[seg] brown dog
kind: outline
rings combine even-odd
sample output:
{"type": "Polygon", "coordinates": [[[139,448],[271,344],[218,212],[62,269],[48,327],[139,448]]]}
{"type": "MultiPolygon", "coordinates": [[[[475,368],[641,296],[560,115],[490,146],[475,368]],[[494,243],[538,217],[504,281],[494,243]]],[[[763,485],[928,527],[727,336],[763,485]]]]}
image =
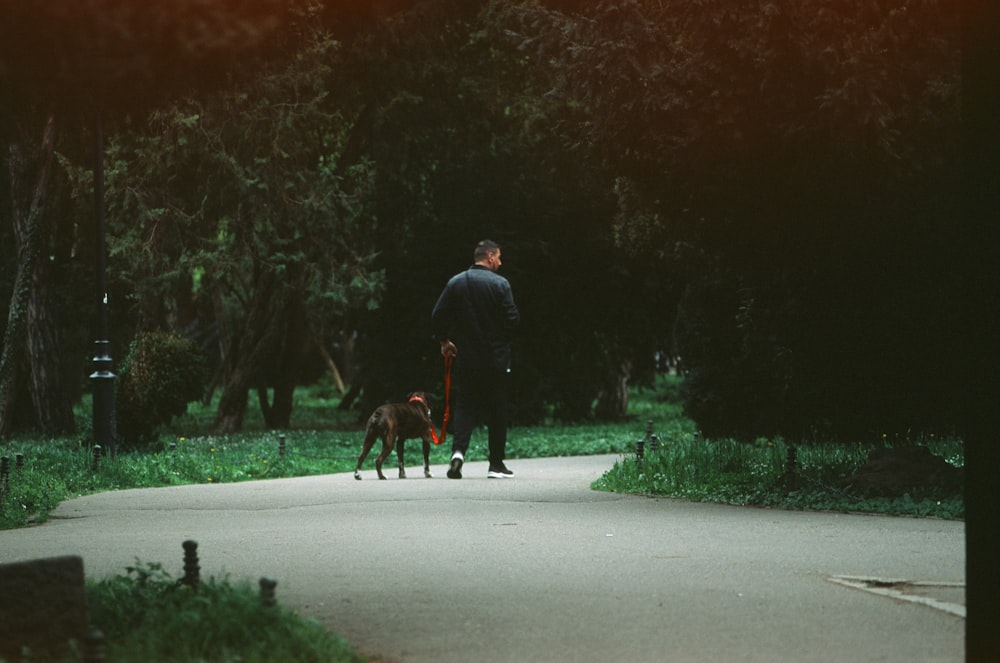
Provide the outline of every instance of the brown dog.
{"type": "Polygon", "coordinates": [[[433,425],[426,395],[422,392],[413,392],[407,396],[408,402],[388,404],[378,407],[368,419],[365,438],[354,476],[358,480],[362,479],[360,470],[376,439],[381,437],[384,446],[376,459],[375,464],[379,479],[385,480],[382,470],[383,462],[395,446],[399,470],[399,478],[405,478],[403,445],[406,439],[421,438],[424,463],[424,476],[430,479],[429,456],[430,444],[433,437],[433,425]]]}

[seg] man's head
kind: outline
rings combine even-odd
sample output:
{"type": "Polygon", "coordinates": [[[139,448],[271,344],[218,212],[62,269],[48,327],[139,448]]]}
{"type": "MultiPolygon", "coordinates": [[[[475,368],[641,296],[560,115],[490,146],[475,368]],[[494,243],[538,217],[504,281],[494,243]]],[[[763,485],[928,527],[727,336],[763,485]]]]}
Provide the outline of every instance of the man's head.
{"type": "Polygon", "coordinates": [[[502,264],[500,259],[501,253],[499,245],[495,242],[491,240],[482,240],[476,246],[474,252],[474,262],[478,265],[484,266],[493,271],[497,271],[502,264]]]}

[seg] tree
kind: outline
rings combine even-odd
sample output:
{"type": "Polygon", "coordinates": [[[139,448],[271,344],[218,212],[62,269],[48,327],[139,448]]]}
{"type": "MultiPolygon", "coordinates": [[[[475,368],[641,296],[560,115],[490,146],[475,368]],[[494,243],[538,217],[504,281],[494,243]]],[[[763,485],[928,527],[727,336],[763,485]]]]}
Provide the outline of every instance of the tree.
{"type": "Polygon", "coordinates": [[[346,94],[341,87],[341,102],[362,109],[353,147],[373,163],[372,199],[378,216],[379,264],[385,268],[387,286],[382,306],[359,320],[364,336],[362,413],[419,385],[440,384],[441,360],[429,338],[429,312],[448,277],[469,264],[471,247],[484,236],[500,241],[508,258],[503,272],[511,279],[524,318],[515,351],[516,421],[536,421],[553,409],[561,418],[592,416],[598,398],[601,416],[622,417],[626,406],[622,377],[639,378],[649,373],[656,340],[669,337],[670,306],[660,306],[662,289],[650,290],[651,279],[634,280],[633,264],[613,244],[608,222],[615,210],[610,175],[594,163],[563,147],[552,130],[574,117],[572,110],[544,95],[551,81],[538,75],[534,59],[515,49],[492,13],[497,4],[441,1],[422,3],[354,45],[343,71],[355,73],[346,94]]]}
{"type": "MultiPolygon", "coordinates": [[[[55,166],[56,123],[53,114],[48,114],[36,154],[27,152],[33,140],[23,135],[11,143],[8,161],[10,170],[12,219],[18,256],[13,295],[6,326],[0,374],[0,438],[9,435],[19,379],[19,366],[30,368],[33,404],[42,431],[51,434],[72,432],[74,425],[70,404],[62,385],[59,364],[53,358],[58,348],[56,337],[57,327],[48,317],[53,310],[49,262],[42,257],[49,244],[51,214],[47,215],[45,209],[55,166]],[[27,349],[20,344],[25,337],[29,342],[27,349]]],[[[20,124],[14,129],[14,133],[29,132],[27,128],[20,124]]]]}
{"type": "Polygon", "coordinates": [[[549,72],[552,95],[576,112],[557,129],[566,147],[616,173],[622,203],[614,228],[621,246],[639,249],[654,264],[667,264],[692,287],[683,314],[714,320],[712,337],[684,337],[685,366],[696,374],[689,384],[688,403],[700,424],[720,434],[866,434],[909,423],[940,430],[955,420],[950,382],[939,380],[949,362],[947,318],[954,311],[948,274],[932,268],[956,198],[958,80],[955,12],[944,3],[908,2],[653,2],[600,2],[563,12],[528,3],[504,4],[497,14],[509,37],[549,72]],[[897,398],[901,384],[918,382],[927,399],[897,398]],[[868,372],[863,389],[857,386],[859,366],[868,372]],[[718,340],[699,354],[694,344],[718,340]],[[939,316],[925,316],[927,308],[944,312],[939,316]],[[699,310],[725,304],[725,310],[699,310]]]}
{"type": "Polygon", "coordinates": [[[227,60],[220,52],[234,53],[258,45],[263,35],[279,26],[285,10],[281,3],[261,1],[251,7],[230,3],[184,0],[153,6],[109,0],[93,0],[75,3],[3,3],[0,27],[0,82],[6,91],[0,111],[9,141],[11,218],[18,228],[18,275],[8,314],[0,374],[0,436],[9,433],[14,397],[18,383],[17,368],[22,348],[30,341],[32,397],[42,430],[57,432],[72,429],[69,392],[61,381],[63,352],[59,346],[58,320],[52,302],[50,265],[41,256],[57,254],[48,251],[48,240],[53,234],[46,217],[58,127],[75,131],[102,112],[110,116],[140,110],[177,91],[218,76],[227,60]]]}
{"type": "Polygon", "coordinates": [[[135,284],[140,328],[181,327],[193,322],[217,326],[223,373],[223,390],[216,418],[218,432],[232,432],[241,428],[249,390],[257,390],[267,426],[288,427],[293,393],[314,330],[349,307],[375,307],[382,275],[370,266],[375,249],[368,228],[374,222],[364,200],[370,176],[365,163],[348,163],[341,158],[353,119],[329,107],[330,61],[336,59],[336,43],[325,33],[304,28],[297,53],[260,67],[256,76],[199,99],[187,99],[152,114],[146,127],[119,134],[108,151],[116,163],[108,179],[116,268],[122,270],[122,281],[135,284]]]}

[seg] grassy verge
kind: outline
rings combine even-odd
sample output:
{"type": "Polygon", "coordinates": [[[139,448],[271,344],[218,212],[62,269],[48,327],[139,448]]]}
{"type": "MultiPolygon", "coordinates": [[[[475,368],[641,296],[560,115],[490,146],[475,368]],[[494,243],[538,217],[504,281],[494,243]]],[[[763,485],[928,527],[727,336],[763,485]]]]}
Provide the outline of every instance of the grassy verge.
{"type": "MultiPolygon", "coordinates": [[[[646,451],[641,461],[633,455],[623,457],[595,483],[594,488],[609,491],[674,497],[689,500],[797,510],[816,510],[955,519],[964,519],[964,501],[960,491],[934,487],[917,489],[895,497],[869,496],[840,488],[841,481],[866,462],[870,447],[863,445],[813,445],[796,447],[796,465],[793,482],[789,483],[786,472],[788,444],[784,441],[759,440],[755,445],[727,440],[700,440],[689,437],[670,438],[656,451],[646,451]]],[[[923,442],[937,455],[959,467],[965,462],[960,441],[933,441],[923,442]]]]}
{"type": "MultiPolygon", "coordinates": [[[[752,444],[723,440],[696,439],[694,423],[683,417],[676,378],[662,378],[653,390],[632,390],[629,420],[618,423],[553,424],[512,429],[507,453],[511,459],[596,454],[621,454],[620,460],[593,486],[601,490],[791,509],[813,509],[951,518],[965,517],[961,494],[929,489],[894,498],[871,498],[838,489],[841,480],[864,463],[870,450],[887,442],[798,445],[797,485],[790,491],[784,477],[788,441],[762,439],[752,444]],[[648,451],[642,464],[635,461],[636,440],[645,436],[648,421],[662,444],[657,452],[648,451]]],[[[121,453],[114,459],[102,458],[95,472],[90,444],[82,438],[22,438],[0,443],[0,455],[11,457],[11,472],[0,515],[0,530],[44,521],[59,502],[75,496],[108,490],[291,477],[353,471],[363,434],[356,414],[337,411],[338,400],[329,385],[300,390],[294,410],[297,427],[286,431],[265,430],[254,407],[250,407],[244,433],[225,436],[209,435],[216,404],[193,406],[146,452],[121,453]],[[14,456],[24,454],[24,469],[15,469],[14,456]]],[[[929,439],[920,442],[956,466],[965,464],[962,441],[929,439]]],[[[485,431],[473,437],[472,459],[485,457],[485,431]]],[[[431,464],[446,464],[449,452],[446,445],[432,447],[431,464]]],[[[407,446],[407,464],[420,463],[419,444],[412,440],[407,446]]],[[[362,471],[373,477],[373,456],[369,456],[362,471]]],[[[87,402],[80,411],[89,412],[87,402]]]]}
{"type": "Polygon", "coordinates": [[[294,661],[304,663],[345,663],[363,660],[342,639],[326,630],[318,621],[304,618],[278,605],[264,606],[259,591],[246,582],[237,583],[211,578],[200,583],[196,591],[178,583],[158,564],[136,564],[127,574],[88,584],[88,598],[92,624],[106,636],[106,659],[116,663],[177,662],[248,663],[270,661],[294,661]]]}
{"type": "Polygon", "coordinates": [[[233,583],[227,578],[202,580],[195,589],[177,581],[157,563],[143,564],[138,562],[124,574],[99,581],[88,580],[86,587],[91,629],[99,631],[103,638],[98,645],[104,656],[88,650],[87,642],[71,642],[68,651],[57,654],[35,651],[23,651],[20,660],[41,663],[74,663],[90,660],[112,661],[116,663],[262,663],[278,661],[294,661],[298,663],[360,663],[367,660],[358,654],[340,637],[331,633],[319,622],[282,607],[246,582],[233,583]]]}
{"type": "MultiPolygon", "coordinates": [[[[23,470],[12,469],[0,516],[0,530],[43,522],[61,501],[81,495],[110,490],[205,483],[221,483],[315,475],[353,471],[363,438],[363,425],[357,421],[357,413],[337,411],[338,399],[322,386],[301,390],[294,411],[295,428],[286,431],[266,430],[252,404],[242,433],[223,436],[210,434],[215,405],[190,407],[190,412],[174,421],[170,430],[144,452],[121,452],[113,459],[102,456],[95,471],[91,442],[83,437],[63,438],[22,437],[0,443],[0,454],[13,460],[17,453],[24,456],[23,470]]],[[[626,452],[645,425],[634,420],[615,424],[552,425],[514,428],[507,448],[510,459],[626,452]]],[[[475,435],[469,458],[486,459],[486,431],[475,435]]],[[[651,392],[637,393],[635,410],[642,416],[652,416],[651,392]]],[[[431,464],[446,464],[450,455],[450,444],[432,447],[431,464]]],[[[409,441],[406,447],[407,465],[420,464],[420,442],[409,441]]],[[[374,478],[375,449],[362,467],[366,477],[374,478]]],[[[672,417],[679,418],[680,408],[673,407],[672,417]]],[[[81,412],[89,412],[89,403],[81,404],[81,412]]],[[[392,456],[387,462],[394,468],[395,460],[392,456]]],[[[675,425],[692,427],[690,423],[681,422],[675,425]]],[[[87,425],[81,418],[81,431],[87,425]]]]}
{"type": "MultiPolygon", "coordinates": [[[[0,518],[0,530],[44,521],[60,502],[75,496],[110,490],[204,483],[220,483],[315,475],[353,471],[363,436],[360,431],[298,429],[286,431],[249,431],[236,435],[164,436],[157,451],[120,453],[113,459],[102,457],[94,471],[94,457],[89,444],[75,439],[15,440],[0,448],[3,455],[24,454],[24,469],[12,471],[0,518]],[[279,441],[283,435],[284,454],[279,441]]],[[[511,459],[624,452],[636,435],[635,424],[535,427],[513,430],[508,448],[511,459]]],[[[431,464],[446,464],[450,454],[448,444],[432,447],[431,464]]],[[[411,440],[406,447],[406,464],[417,465],[421,462],[419,443],[411,440]]],[[[470,458],[485,459],[485,432],[475,437],[470,458]]],[[[367,478],[374,478],[374,450],[362,469],[367,478]]],[[[394,469],[394,456],[387,461],[394,469]]]]}

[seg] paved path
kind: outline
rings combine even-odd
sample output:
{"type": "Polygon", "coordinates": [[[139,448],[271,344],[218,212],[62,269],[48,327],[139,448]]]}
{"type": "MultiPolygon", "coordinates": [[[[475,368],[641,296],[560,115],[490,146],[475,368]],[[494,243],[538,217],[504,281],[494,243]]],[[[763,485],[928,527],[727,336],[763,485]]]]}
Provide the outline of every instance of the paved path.
{"type": "MultiPolygon", "coordinates": [[[[91,578],[116,574],[135,561],[161,562],[178,577],[182,573],[182,540],[198,540],[202,575],[278,579],[278,601],[323,621],[363,652],[385,661],[423,662],[578,661],[776,662],[963,661],[964,619],[944,610],[832,582],[837,577],[964,584],[964,523],[948,521],[774,511],[591,492],[589,484],[615,463],[616,455],[509,462],[518,478],[487,481],[485,463],[467,463],[463,481],[444,480],[445,466],[433,466],[436,478],[376,481],[371,470],[360,483],[347,474],[258,482],[124,491],[87,496],[63,503],[45,525],[0,533],[0,563],[69,553],[81,555],[91,578]]],[[[964,591],[945,587],[921,593],[957,604],[964,603],[964,591]]]]}

